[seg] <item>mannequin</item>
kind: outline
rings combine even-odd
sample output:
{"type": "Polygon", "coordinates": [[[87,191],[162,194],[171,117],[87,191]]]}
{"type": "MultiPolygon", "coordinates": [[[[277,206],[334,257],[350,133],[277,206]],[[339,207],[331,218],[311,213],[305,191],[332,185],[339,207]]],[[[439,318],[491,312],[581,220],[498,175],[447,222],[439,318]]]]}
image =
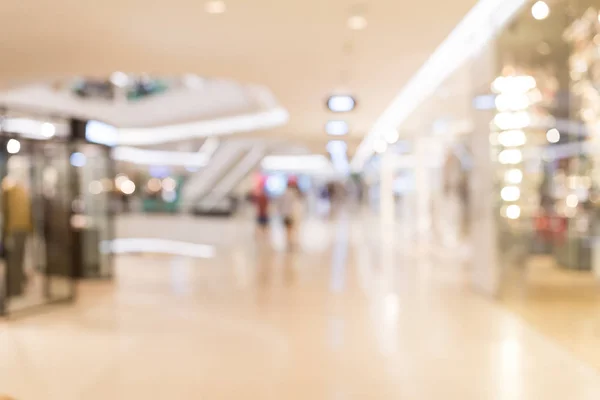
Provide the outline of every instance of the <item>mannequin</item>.
{"type": "Polygon", "coordinates": [[[25,182],[26,170],[16,157],[9,160],[7,176],[2,180],[2,202],[3,232],[7,270],[7,293],[8,297],[20,296],[23,292],[26,281],[26,275],[24,269],[26,239],[33,230],[31,211],[31,200],[25,182]]]}

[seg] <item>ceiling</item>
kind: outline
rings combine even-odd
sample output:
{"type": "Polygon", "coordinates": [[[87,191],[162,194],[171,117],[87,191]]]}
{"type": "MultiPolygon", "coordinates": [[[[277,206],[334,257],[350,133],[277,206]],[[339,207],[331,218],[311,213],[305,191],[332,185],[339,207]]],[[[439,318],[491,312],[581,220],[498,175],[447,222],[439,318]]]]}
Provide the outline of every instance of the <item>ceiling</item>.
{"type": "Polygon", "coordinates": [[[160,75],[191,73],[206,77],[231,79],[246,84],[259,84],[269,88],[282,106],[291,114],[288,125],[266,131],[262,135],[315,143],[327,140],[324,130],[325,121],[336,117],[325,110],[325,98],[334,91],[350,92],[358,99],[358,108],[347,117],[353,137],[360,138],[365,134],[403,86],[472,6],[476,0],[424,0],[417,2],[405,0],[372,0],[361,3],[369,26],[363,31],[352,31],[347,28],[346,21],[356,3],[346,0],[287,0],[277,1],[255,0],[226,0],[227,12],[220,15],[206,14],[204,0],[157,0],[150,2],[139,0],[106,0],[102,2],[82,2],[78,0],[10,0],[3,2],[0,29],[0,50],[4,62],[0,63],[0,82],[5,85],[21,84],[32,80],[65,78],[72,76],[105,76],[114,71],[160,75]]]}

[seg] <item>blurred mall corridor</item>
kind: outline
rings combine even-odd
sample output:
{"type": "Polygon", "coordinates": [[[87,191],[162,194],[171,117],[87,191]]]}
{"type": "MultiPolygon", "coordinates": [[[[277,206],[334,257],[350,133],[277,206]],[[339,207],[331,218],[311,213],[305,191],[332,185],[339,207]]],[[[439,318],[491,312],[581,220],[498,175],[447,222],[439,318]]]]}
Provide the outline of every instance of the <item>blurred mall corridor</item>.
{"type": "Polygon", "coordinates": [[[600,400],[600,0],[279,0],[106,0],[101,2],[10,0],[0,6],[0,280],[0,400],[600,400]]]}
{"type": "Polygon", "coordinates": [[[503,307],[467,289],[465,283],[466,267],[451,258],[396,243],[385,245],[371,239],[370,232],[382,231],[376,220],[343,215],[334,221],[310,220],[302,224],[301,251],[277,251],[270,242],[256,245],[249,220],[229,224],[209,219],[195,221],[209,231],[218,225],[221,235],[206,243],[215,246],[214,258],[195,258],[167,255],[123,255],[116,258],[117,278],[114,286],[91,281],[80,283],[78,303],[46,313],[0,324],[0,388],[18,399],[233,399],[442,399],[572,399],[595,400],[600,397],[600,374],[534,330],[503,307]]]}

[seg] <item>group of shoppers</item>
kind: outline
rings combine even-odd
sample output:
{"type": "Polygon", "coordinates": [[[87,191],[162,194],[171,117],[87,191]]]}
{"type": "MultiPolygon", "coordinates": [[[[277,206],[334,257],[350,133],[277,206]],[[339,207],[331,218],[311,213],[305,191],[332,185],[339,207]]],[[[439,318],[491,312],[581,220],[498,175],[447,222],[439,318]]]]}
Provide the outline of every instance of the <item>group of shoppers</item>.
{"type": "Polygon", "coordinates": [[[263,185],[259,186],[254,198],[257,214],[257,236],[262,237],[267,236],[272,216],[278,213],[285,227],[288,250],[292,248],[297,244],[297,225],[302,217],[303,205],[302,195],[295,180],[289,180],[284,193],[272,202],[263,185]]]}

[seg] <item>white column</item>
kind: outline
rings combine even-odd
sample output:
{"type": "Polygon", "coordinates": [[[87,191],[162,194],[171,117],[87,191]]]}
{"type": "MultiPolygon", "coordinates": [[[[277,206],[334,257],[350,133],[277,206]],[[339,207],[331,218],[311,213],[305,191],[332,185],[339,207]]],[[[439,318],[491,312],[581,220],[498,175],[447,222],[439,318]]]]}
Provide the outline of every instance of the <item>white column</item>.
{"type": "Polygon", "coordinates": [[[430,158],[437,155],[433,148],[433,142],[428,138],[420,138],[415,141],[414,173],[415,179],[415,198],[416,238],[419,246],[427,246],[431,238],[431,199],[432,183],[430,178],[431,164],[430,158]]]}
{"type": "MultiPolygon", "coordinates": [[[[498,291],[500,283],[500,268],[497,250],[497,217],[494,213],[494,204],[497,194],[494,185],[494,166],[490,153],[489,135],[490,131],[489,125],[494,113],[490,111],[473,111],[474,130],[471,135],[471,148],[473,156],[473,162],[470,174],[470,188],[469,192],[470,216],[471,223],[470,230],[471,240],[472,282],[475,289],[494,297],[498,291]]],[[[477,58],[471,67],[473,72],[472,88],[474,96],[489,93],[491,84],[496,74],[495,45],[491,42],[477,58]]]]}
{"type": "Polygon", "coordinates": [[[395,168],[395,155],[388,150],[381,155],[380,174],[380,215],[382,231],[382,240],[392,243],[395,239],[395,225],[396,221],[394,196],[393,187],[395,168]]]}

